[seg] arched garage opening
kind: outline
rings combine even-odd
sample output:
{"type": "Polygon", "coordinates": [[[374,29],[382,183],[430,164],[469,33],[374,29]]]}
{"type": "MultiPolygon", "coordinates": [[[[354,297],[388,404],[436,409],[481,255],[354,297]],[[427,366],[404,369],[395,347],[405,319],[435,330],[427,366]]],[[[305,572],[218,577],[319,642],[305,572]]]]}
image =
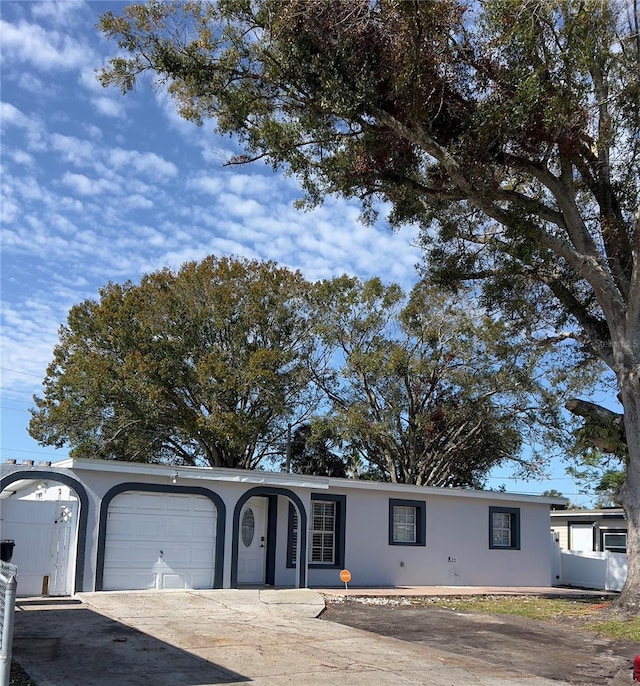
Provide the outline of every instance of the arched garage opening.
{"type": "MultiPolygon", "coordinates": [[[[78,502],[77,523],[76,527],[67,509],[56,508],[54,503],[51,527],[45,526],[41,527],[44,533],[40,536],[35,544],[30,543],[30,554],[36,557],[40,556],[42,569],[45,573],[50,567],[52,574],[43,573],[43,577],[54,575],[63,582],[56,582],[57,587],[62,588],[67,570],[59,568],[61,564],[74,565],[75,569],[70,572],[72,587],[68,589],[70,594],[83,591],[88,514],[88,497],[84,486],[73,477],[50,470],[25,470],[11,473],[0,479],[0,494],[17,482],[28,481],[43,481],[60,483],[68,487],[74,492],[78,502]],[[73,532],[75,538],[74,555],[64,555],[60,548],[68,532],[73,532]]],[[[8,524],[3,527],[3,537],[9,537],[12,528],[8,524]]],[[[19,585],[18,593],[22,594],[26,591],[24,573],[22,586],[19,585]]],[[[37,512],[36,507],[46,503],[34,502],[33,514],[37,512]]],[[[18,552],[22,542],[17,538],[16,545],[18,552]]],[[[29,521],[14,523],[29,526],[29,521]]],[[[4,514],[8,512],[9,506],[5,503],[4,514]]],[[[44,581],[39,588],[46,590],[44,581]]],[[[16,531],[20,530],[16,525],[16,531]]]]}
{"type": "Polygon", "coordinates": [[[226,507],[221,498],[214,492],[202,487],[196,487],[129,482],[117,485],[108,491],[102,499],[99,523],[95,590],[133,590],[179,588],[222,588],[226,507]]]}
{"type": "Polygon", "coordinates": [[[278,495],[286,497],[296,510],[300,523],[294,544],[299,552],[295,560],[296,576],[296,587],[303,588],[307,585],[307,516],[305,507],[298,495],[286,488],[262,486],[257,486],[244,493],[239,499],[234,509],[232,539],[231,580],[231,587],[234,588],[243,583],[252,583],[274,585],[275,579],[275,558],[277,525],[275,515],[278,495]],[[260,563],[264,565],[264,574],[258,576],[255,581],[249,577],[243,575],[243,570],[240,568],[246,553],[254,547],[259,555],[262,548],[264,556],[260,563]],[[254,536],[254,530],[262,515],[259,511],[261,500],[263,503],[266,523],[264,530],[260,528],[254,536]]]}

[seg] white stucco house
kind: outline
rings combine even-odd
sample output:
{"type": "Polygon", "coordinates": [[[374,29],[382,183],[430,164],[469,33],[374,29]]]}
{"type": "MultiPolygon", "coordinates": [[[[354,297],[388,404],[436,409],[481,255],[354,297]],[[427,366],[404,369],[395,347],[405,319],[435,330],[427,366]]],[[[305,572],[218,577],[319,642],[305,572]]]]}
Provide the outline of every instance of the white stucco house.
{"type": "Polygon", "coordinates": [[[84,591],[180,588],[232,588],[247,585],[271,585],[281,587],[339,587],[339,571],[348,568],[352,586],[458,585],[547,586],[551,584],[550,506],[565,503],[564,499],[482,491],[437,488],[267,472],[170,466],[69,458],[54,465],[0,464],[0,525],[2,538],[15,540],[13,562],[19,566],[18,594],[67,594],[84,591]]]}

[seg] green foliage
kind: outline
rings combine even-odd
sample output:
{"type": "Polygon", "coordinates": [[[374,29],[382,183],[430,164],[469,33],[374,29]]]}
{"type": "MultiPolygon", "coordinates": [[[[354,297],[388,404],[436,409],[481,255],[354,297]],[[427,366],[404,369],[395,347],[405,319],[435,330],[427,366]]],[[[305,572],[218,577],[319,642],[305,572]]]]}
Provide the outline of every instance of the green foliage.
{"type": "MultiPolygon", "coordinates": [[[[374,220],[383,201],[393,225],[414,221],[423,227],[426,268],[441,284],[454,289],[463,281],[481,282],[485,306],[506,312],[539,346],[560,343],[572,369],[580,370],[585,357],[600,359],[614,371],[621,388],[635,377],[625,371],[639,364],[637,312],[631,311],[633,326],[623,325],[629,305],[640,298],[633,270],[638,257],[633,246],[634,214],[639,194],[640,94],[638,25],[620,2],[488,0],[482,2],[383,0],[239,0],[154,2],[127,6],[120,17],[104,13],[98,28],[117,43],[123,52],[98,73],[101,82],[128,91],[147,70],[168,86],[182,116],[199,123],[212,117],[220,133],[235,133],[245,150],[231,164],[263,158],[297,177],[306,193],[301,207],[317,204],[329,193],[361,200],[364,219],[374,220]]],[[[640,394],[637,384],[624,393],[627,403],[640,394]]]]}
{"type": "MultiPolygon", "coordinates": [[[[618,495],[626,509],[640,510],[640,219],[640,39],[640,14],[630,1],[577,2],[570,0],[227,0],[166,3],[155,0],[146,5],[130,5],[120,17],[105,13],[98,26],[123,52],[100,72],[100,81],[129,91],[142,73],[149,70],[165,83],[183,116],[197,122],[213,117],[220,132],[236,134],[246,153],[230,162],[262,158],[298,178],[306,194],[302,207],[317,204],[329,193],[360,200],[365,220],[374,221],[380,207],[389,207],[391,225],[413,222],[421,226],[426,270],[453,291],[463,283],[476,283],[486,307],[502,312],[538,346],[556,346],[569,358],[568,374],[579,369],[586,358],[601,360],[615,376],[629,448],[626,479],[618,495]]],[[[623,601],[640,608],[640,556],[632,554],[623,601]]]]}
{"type": "Polygon", "coordinates": [[[552,438],[559,439],[557,403],[537,378],[538,355],[502,321],[487,316],[462,292],[453,299],[420,282],[407,298],[397,285],[384,286],[378,278],[364,281],[345,276],[321,283],[315,291],[318,304],[317,331],[331,356],[341,368],[321,382],[332,403],[330,418],[346,445],[390,481],[435,486],[481,487],[488,470],[506,461],[514,461],[531,474],[539,467],[535,460],[519,463],[522,437],[545,424],[552,438]]]}
{"type": "Polygon", "coordinates": [[[72,456],[249,468],[257,466],[293,419],[314,404],[308,390],[313,345],[308,335],[306,296],[308,285],[300,274],[277,267],[273,263],[210,257],[199,263],[187,263],[176,273],[165,270],[145,276],[139,284],[109,285],[101,290],[99,302],[88,300],[71,309],[45,379],[43,397],[36,397],[28,432],[42,444],[60,446],[67,442],[72,456]]]}
{"type": "Polygon", "coordinates": [[[624,483],[626,475],[625,470],[615,469],[607,469],[602,475],[594,490],[598,495],[598,499],[596,506],[600,508],[605,507],[610,507],[618,504],[617,499],[620,490],[624,483]]]}
{"type": "Polygon", "coordinates": [[[540,427],[558,439],[558,399],[539,382],[542,358],[502,321],[481,311],[466,293],[451,298],[421,282],[406,296],[398,285],[344,276],[310,285],[297,273],[263,262],[211,257],[199,263],[187,263],[176,273],[164,270],[145,276],[139,284],[107,284],[97,301],[88,300],[71,308],[45,379],[43,397],[37,397],[28,431],[44,445],[70,446],[72,456],[152,462],[253,468],[269,460],[297,473],[364,478],[429,485],[482,487],[484,475],[494,466],[510,459],[530,473],[538,467],[536,461],[519,462],[522,438],[540,427]]]}
{"type": "Polygon", "coordinates": [[[333,430],[329,422],[321,419],[300,425],[294,432],[287,453],[287,459],[281,464],[281,468],[289,468],[292,473],[343,478],[351,476],[348,459],[340,453],[340,441],[333,430]]]}

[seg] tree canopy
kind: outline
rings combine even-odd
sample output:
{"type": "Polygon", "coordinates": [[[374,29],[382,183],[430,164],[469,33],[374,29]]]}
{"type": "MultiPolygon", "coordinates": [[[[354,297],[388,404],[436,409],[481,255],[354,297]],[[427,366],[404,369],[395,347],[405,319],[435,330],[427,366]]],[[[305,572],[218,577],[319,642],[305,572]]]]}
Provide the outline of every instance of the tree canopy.
{"type": "Polygon", "coordinates": [[[542,387],[536,351],[506,329],[504,322],[475,310],[472,301],[462,296],[447,297],[422,282],[407,297],[398,285],[344,276],[312,284],[296,273],[269,262],[212,257],[186,264],[176,273],[166,269],[144,276],[139,284],[109,284],[100,291],[99,301],[89,300],[72,307],[48,369],[42,397],[37,397],[28,431],[44,445],[68,445],[72,456],[147,462],[246,468],[267,467],[287,457],[281,466],[299,473],[368,477],[397,482],[437,486],[480,487],[490,468],[507,461],[523,464],[523,470],[535,470],[534,461],[520,462],[520,449],[525,431],[545,425],[558,430],[557,397],[542,387]]]}
{"type": "Polygon", "coordinates": [[[350,450],[377,470],[387,481],[435,486],[481,487],[490,469],[505,463],[520,465],[520,471],[535,474],[540,465],[533,458],[523,461],[521,454],[523,440],[551,438],[559,441],[561,433],[557,397],[542,383],[548,379],[542,371],[541,354],[500,319],[490,317],[462,292],[450,297],[423,282],[416,285],[407,297],[396,284],[384,285],[376,278],[364,281],[344,276],[321,283],[314,292],[318,300],[317,327],[326,352],[336,363],[334,375],[319,381],[331,401],[330,420],[350,450]]]}
{"type": "Polygon", "coordinates": [[[381,201],[389,204],[391,223],[416,222],[422,226],[428,268],[448,287],[465,280],[481,284],[487,304],[507,309],[538,342],[575,341],[577,351],[600,359],[614,373],[624,414],[627,454],[625,479],[618,494],[629,524],[627,582],[620,602],[636,609],[640,606],[640,197],[640,20],[637,5],[629,0],[590,2],[522,0],[272,0],[195,2],[128,6],[121,17],[104,14],[99,27],[125,51],[100,72],[101,81],[130,91],[141,72],[152,71],[175,97],[180,114],[196,122],[213,117],[220,131],[236,134],[246,151],[230,162],[240,163],[261,157],[298,177],[311,204],[332,193],[361,200],[365,218],[373,219],[381,201]]]}
{"type": "Polygon", "coordinates": [[[350,477],[349,461],[342,452],[342,447],[338,438],[329,423],[320,418],[300,425],[293,433],[286,447],[285,453],[286,457],[281,466],[284,470],[299,474],[316,475],[340,478],[346,478],[350,477]]]}
{"type": "Polygon", "coordinates": [[[30,434],[43,444],[60,446],[67,442],[72,456],[222,467],[255,468],[273,449],[273,445],[285,434],[288,422],[300,421],[314,406],[313,392],[309,385],[313,346],[308,334],[307,282],[299,274],[267,262],[211,257],[199,263],[187,263],[176,274],[166,269],[144,277],[139,284],[110,284],[101,290],[99,301],[88,300],[72,308],[47,371],[42,397],[36,397],[29,428],[30,434]]]}

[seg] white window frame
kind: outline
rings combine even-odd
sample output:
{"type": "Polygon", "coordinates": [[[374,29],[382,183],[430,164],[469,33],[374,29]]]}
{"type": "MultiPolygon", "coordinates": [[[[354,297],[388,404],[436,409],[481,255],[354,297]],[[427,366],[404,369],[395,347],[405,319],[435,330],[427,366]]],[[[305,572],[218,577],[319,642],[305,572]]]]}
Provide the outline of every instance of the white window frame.
{"type": "Polygon", "coordinates": [[[336,553],[337,502],[330,500],[314,500],[311,504],[311,512],[309,536],[309,563],[316,564],[335,565],[336,553]]]}
{"type": "Polygon", "coordinates": [[[415,544],[417,541],[417,509],[415,506],[401,505],[393,505],[393,542],[403,544],[415,544]]]}
{"type": "Polygon", "coordinates": [[[520,550],[520,508],[491,506],[489,509],[489,548],[499,550],[520,550]]]}
{"type": "MultiPolygon", "coordinates": [[[[346,495],[329,495],[312,493],[309,511],[308,524],[307,561],[309,568],[340,568],[344,565],[345,547],[346,495]]],[[[286,568],[295,568],[297,560],[298,513],[290,502],[288,518],[288,535],[286,555],[286,568]]]]}
{"type": "Polygon", "coordinates": [[[426,501],[417,500],[389,498],[389,545],[396,546],[426,546],[426,501]]]}
{"type": "Polygon", "coordinates": [[[623,531],[612,531],[602,530],[602,547],[603,551],[618,552],[626,552],[627,548],[627,533],[623,531]],[[607,545],[607,536],[624,536],[624,546],[614,545],[607,545]],[[624,551],[618,550],[622,547],[624,547],[624,551]]]}

